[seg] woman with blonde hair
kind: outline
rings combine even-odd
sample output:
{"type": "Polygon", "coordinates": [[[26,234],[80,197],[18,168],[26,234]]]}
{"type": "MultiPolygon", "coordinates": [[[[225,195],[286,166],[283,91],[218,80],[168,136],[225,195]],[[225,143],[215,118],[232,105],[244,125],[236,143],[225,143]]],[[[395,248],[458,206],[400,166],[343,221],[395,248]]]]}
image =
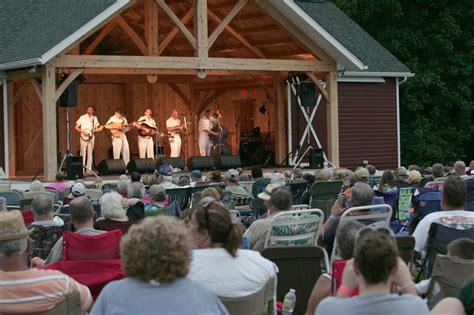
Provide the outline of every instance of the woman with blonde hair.
{"type": "Polygon", "coordinates": [[[128,278],[109,283],[101,292],[91,312],[92,315],[105,314],[222,314],[229,314],[214,293],[199,284],[186,278],[191,257],[189,233],[185,225],[176,218],[165,216],[146,218],[143,222],[132,227],[127,235],[123,237],[120,248],[123,269],[128,278]]]}

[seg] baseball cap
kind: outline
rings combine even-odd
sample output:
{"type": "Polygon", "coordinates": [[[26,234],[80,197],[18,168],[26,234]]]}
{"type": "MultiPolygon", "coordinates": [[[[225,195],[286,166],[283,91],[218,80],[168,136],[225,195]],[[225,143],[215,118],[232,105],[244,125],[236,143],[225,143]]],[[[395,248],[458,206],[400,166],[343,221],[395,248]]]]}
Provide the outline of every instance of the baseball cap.
{"type": "Polygon", "coordinates": [[[236,182],[240,181],[239,180],[239,172],[235,169],[230,169],[224,174],[224,178],[231,181],[236,182]]]}
{"type": "Polygon", "coordinates": [[[265,191],[260,193],[257,195],[260,199],[268,201],[271,199],[271,192],[276,188],[281,186],[282,185],[274,184],[268,184],[265,189],[265,191]]]}
{"type": "Polygon", "coordinates": [[[86,187],[81,183],[75,183],[71,188],[71,192],[68,197],[69,199],[73,199],[77,197],[82,196],[84,195],[86,191],[86,187]]]}
{"type": "Polygon", "coordinates": [[[190,174],[191,177],[196,178],[201,178],[202,176],[202,172],[199,170],[193,170],[190,174]]]}
{"type": "Polygon", "coordinates": [[[283,185],[285,184],[285,175],[279,172],[276,172],[271,175],[271,182],[272,184],[283,185]]]}
{"type": "Polygon", "coordinates": [[[158,167],[157,172],[158,175],[167,176],[172,176],[172,172],[173,170],[171,166],[166,164],[163,164],[158,167]]]}
{"type": "Polygon", "coordinates": [[[360,168],[356,170],[355,175],[355,176],[357,180],[366,179],[369,177],[369,171],[365,168],[360,168]]]}

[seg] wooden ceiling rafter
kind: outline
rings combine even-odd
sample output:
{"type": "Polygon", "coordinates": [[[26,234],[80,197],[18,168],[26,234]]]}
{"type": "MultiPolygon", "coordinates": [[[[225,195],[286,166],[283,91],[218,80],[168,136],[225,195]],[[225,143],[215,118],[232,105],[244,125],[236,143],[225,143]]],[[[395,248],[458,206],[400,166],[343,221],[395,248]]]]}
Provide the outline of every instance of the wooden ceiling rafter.
{"type": "Polygon", "coordinates": [[[102,41],[117,25],[117,23],[115,19],[109,23],[105,26],[102,29],[98,35],[88,46],[83,52],[84,55],[90,55],[94,50],[102,41]]]}
{"type": "Polygon", "coordinates": [[[142,38],[135,31],[125,20],[121,15],[120,15],[116,17],[116,21],[117,23],[124,31],[135,44],[141,52],[144,55],[148,55],[148,50],[147,46],[142,38]]]}
{"type": "Polygon", "coordinates": [[[180,31],[187,39],[194,49],[197,49],[197,41],[195,37],[194,36],[183,23],[176,15],[170,7],[166,4],[164,0],[156,0],[156,1],[160,7],[178,28],[180,31]]]}
{"type": "MultiPolygon", "coordinates": [[[[263,53],[259,48],[255,47],[250,43],[240,34],[232,27],[228,24],[225,28],[225,30],[246,47],[257,56],[260,58],[265,59],[266,57],[263,53]]],[[[222,23],[222,18],[221,18],[208,9],[208,16],[213,20],[218,23],[222,23]]]]}
{"type": "Polygon", "coordinates": [[[231,10],[219,24],[217,27],[209,37],[208,44],[208,45],[210,49],[218,37],[224,30],[229,24],[231,21],[241,10],[248,2],[248,0],[239,0],[231,10]]]}
{"type": "MultiPolygon", "coordinates": [[[[159,43],[158,54],[160,56],[163,52],[173,40],[179,32],[179,28],[175,25],[164,39],[159,43]]],[[[182,24],[184,25],[188,22],[190,21],[193,16],[193,8],[190,8],[181,19],[182,24]]]]}

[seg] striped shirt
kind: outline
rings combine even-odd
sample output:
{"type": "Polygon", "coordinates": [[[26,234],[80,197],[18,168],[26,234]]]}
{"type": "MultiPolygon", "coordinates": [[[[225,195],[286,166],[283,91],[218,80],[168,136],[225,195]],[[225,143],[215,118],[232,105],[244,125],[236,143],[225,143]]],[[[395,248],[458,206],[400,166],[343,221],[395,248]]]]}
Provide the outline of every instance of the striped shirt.
{"type": "Polygon", "coordinates": [[[82,309],[87,310],[91,307],[92,299],[89,289],[87,287],[80,284],[62,272],[54,270],[41,270],[34,268],[28,270],[7,272],[0,271],[0,312],[25,312],[23,313],[45,311],[50,309],[64,300],[66,296],[78,291],[80,293],[82,309]]]}

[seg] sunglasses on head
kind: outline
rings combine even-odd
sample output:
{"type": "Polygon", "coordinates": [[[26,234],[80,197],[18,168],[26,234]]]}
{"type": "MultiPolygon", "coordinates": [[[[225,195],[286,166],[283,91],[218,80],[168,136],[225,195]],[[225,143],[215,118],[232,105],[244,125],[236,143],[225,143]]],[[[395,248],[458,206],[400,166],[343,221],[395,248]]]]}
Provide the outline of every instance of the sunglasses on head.
{"type": "Polygon", "coordinates": [[[218,202],[214,199],[215,198],[209,197],[205,199],[207,200],[201,201],[198,206],[204,210],[205,221],[205,225],[206,229],[210,229],[209,216],[208,209],[210,205],[214,202],[218,202]]]}
{"type": "Polygon", "coordinates": [[[385,235],[389,237],[393,240],[394,244],[396,245],[395,235],[393,231],[390,229],[386,227],[381,227],[365,226],[358,231],[355,238],[356,242],[362,237],[363,237],[371,233],[374,233],[380,235],[385,235]]]}

